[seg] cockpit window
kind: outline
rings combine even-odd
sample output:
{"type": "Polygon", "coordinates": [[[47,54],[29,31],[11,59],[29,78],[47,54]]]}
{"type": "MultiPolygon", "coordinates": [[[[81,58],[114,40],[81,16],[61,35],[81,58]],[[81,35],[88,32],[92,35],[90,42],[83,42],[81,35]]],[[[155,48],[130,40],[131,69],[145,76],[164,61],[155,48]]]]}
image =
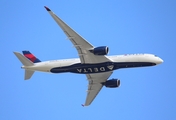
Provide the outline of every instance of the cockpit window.
{"type": "Polygon", "coordinates": [[[158,57],[156,54],[155,57],[158,57]]]}

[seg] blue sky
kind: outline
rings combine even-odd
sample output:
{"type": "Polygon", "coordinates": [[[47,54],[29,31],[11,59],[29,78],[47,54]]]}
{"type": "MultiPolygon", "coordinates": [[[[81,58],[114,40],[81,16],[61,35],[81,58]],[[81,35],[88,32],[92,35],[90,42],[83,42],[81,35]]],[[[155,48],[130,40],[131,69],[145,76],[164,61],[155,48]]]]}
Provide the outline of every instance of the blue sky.
{"type": "Polygon", "coordinates": [[[142,120],[156,119],[163,120],[171,120],[176,119],[176,91],[175,87],[176,83],[175,78],[176,64],[175,66],[176,14],[176,2],[173,0],[151,0],[147,1],[141,0],[118,0],[120,1],[112,0],[107,1],[97,0],[84,1],[78,0],[70,1],[66,0],[62,1],[54,0],[46,1],[16,0],[18,1],[0,0],[0,50],[1,58],[0,63],[1,67],[0,84],[0,120],[36,120],[41,119],[46,120],[50,119],[79,120],[93,120],[97,119],[106,120],[112,119],[127,120],[125,119],[142,120]],[[91,105],[88,107],[82,107],[81,104],[85,102],[87,85],[88,84],[85,75],[81,75],[69,73],[59,74],[51,74],[36,72],[29,81],[24,81],[24,71],[20,68],[22,64],[18,60],[12,52],[15,51],[29,50],[37,56],[41,61],[78,57],[77,52],[69,40],[66,40],[66,36],[44,8],[45,4],[47,6],[64,21],[88,41],[95,46],[106,45],[110,47],[110,55],[132,53],[149,53],[156,54],[164,60],[164,63],[158,66],[143,68],[123,69],[115,71],[110,78],[117,78],[121,79],[121,84],[120,88],[114,89],[103,88],[91,105]]]}

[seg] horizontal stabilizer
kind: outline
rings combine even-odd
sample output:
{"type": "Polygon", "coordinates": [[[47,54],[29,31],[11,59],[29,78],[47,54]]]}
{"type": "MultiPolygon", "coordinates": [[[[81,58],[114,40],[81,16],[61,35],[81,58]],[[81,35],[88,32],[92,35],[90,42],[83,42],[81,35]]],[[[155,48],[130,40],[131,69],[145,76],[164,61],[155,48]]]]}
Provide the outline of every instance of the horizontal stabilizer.
{"type": "Polygon", "coordinates": [[[25,71],[25,78],[23,79],[27,80],[31,78],[31,77],[34,73],[34,71],[26,70],[25,71]]]}
{"type": "Polygon", "coordinates": [[[14,52],[14,53],[24,66],[32,66],[34,64],[32,62],[21,54],[17,52],[14,52]]]}
{"type": "MultiPolygon", "coordinates": [[[[27,58],[21,54],[17,52],[14,52],[14,53],[24,66],[32,66],[35,64],[32,62],[27,58]]],[[[33,75],[35,71],[27,70],[25,70],[25,74],[24,78],[25,80],[30,79],[32,75],[33,75]]]]}

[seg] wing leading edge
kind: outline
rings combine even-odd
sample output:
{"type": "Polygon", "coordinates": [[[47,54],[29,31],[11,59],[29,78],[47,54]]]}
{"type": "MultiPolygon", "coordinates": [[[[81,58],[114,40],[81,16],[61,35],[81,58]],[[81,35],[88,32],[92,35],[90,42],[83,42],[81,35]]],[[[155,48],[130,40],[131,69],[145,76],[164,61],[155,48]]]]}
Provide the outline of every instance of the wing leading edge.
{"type": "MultiPolygon", "coordinates": [[[[81,61],[81,63],[95,63],[108,62],[112,61],[105,56],[96,56],[88,50],[90,50],[94,48],[94,46],[92,45],[87,41],[83,38],[71,28],[65,23],[57,16],[47,7],[45,5],[45,8],[56,22],[61,28],[64,32],[68,38],[73,44],[77,50],[81,61]]],[[[102,82],[108,81],[107,80],[112,73],[112,71],[110,72],[99,73],[93,74],[86,74],[86,76],[89,82],[87,93],[86,101],[84,105],[85,106],[86,106],[90,105],[102,88],[103,87],[102,82]]]]}
{"type": "Polygon", "coordinates": [[[46,9],[52,17],[61,28],[64,32],[68,38],[73,44],[77,50],[81,61],[81,63],[97,63],[111,61],[105,56],[96,56],[88,50],[90,50],[94,48],[94,46],[92,45],[87,41],[83,38],[71,28],[56,15],[47,7],[45,6],[46,9]]]}
{"type": "Polygon", "coordinates": [[[89,83],[87,92],[87,96],[86,101],[84,105],[85,106],[89,106],[95,98],[102,88],[103,87],[102,83],[107,81],[107,80],[111,75],[113,73],[112,71],[110,72],[101,73],[93,74],[88,74],[86,75],[88,80],[89,80],[89,83]]]}

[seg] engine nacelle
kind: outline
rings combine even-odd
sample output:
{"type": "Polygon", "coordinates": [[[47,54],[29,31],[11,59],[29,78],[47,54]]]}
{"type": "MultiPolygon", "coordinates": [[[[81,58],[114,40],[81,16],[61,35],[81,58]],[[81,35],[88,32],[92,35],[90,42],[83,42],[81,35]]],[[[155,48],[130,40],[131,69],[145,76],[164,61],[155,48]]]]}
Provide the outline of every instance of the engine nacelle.
{"type": "Polygon", "coordinates": [[[115,88],[120,86],[120,80],[118,79],[111,79],[107,81],[103,84],[107,87],[110,88],[115,88]]]}
{"type": "Polygon", "coordinates": [[[109,51],[109,48],[106,46],[99,46],[101,47],[97,47],[92,50],[89,51],[91,52],[95,55],[107,55],[109,51]]]}

